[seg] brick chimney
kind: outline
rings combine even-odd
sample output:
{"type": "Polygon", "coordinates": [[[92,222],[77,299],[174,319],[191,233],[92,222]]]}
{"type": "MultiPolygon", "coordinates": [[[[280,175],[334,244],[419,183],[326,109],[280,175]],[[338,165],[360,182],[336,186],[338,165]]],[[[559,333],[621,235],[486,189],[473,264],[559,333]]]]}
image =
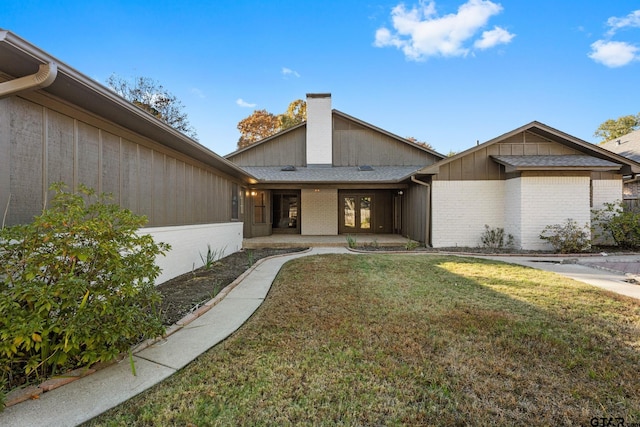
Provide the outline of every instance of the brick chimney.
{"type": "Polygon", "coordinates": [[[332,118],[331,97],[331,93],[308,93],[306,96],[307,109],[306,142],[306,159],[308,167],[321,166],[330,167],[332,164],[332,118]]]}

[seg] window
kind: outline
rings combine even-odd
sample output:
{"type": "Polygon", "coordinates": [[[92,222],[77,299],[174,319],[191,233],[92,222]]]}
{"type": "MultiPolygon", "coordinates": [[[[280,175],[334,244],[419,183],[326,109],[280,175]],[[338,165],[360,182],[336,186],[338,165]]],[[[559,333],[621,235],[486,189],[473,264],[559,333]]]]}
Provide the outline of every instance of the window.
{"type": "Polygon", "coordinates": [[[238,184],[236,183],[232,183],[231,200],[231,219],[235,220],[239,219],[239,191],[238,184]]]}
{"type": "Polygon", "coordinates": [[[261,191],[253,191],[252,194],[254,202],[254,223],[261,224],[266,222],[266,210],[265,197],[265,193],[261,191]]]}

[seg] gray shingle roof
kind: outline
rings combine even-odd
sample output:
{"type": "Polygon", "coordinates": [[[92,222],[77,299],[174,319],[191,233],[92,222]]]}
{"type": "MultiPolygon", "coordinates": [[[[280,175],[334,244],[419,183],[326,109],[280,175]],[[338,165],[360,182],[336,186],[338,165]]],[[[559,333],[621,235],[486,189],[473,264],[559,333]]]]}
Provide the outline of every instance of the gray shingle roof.
{"type": "Polygon", "coordinates": [[[415,172],[421,168],[420,166],[373,166],[373,170],[369,171],[359,171],[357,166],[349,167],[297,167],[295,171],[281,171],[282,167],[256,167],[242,166],[241,168],[258,179],[262,182],[275,183],[395,183],[403,181],[409,177],[415,172]]]}
{"type": "Polygon", "coordinates": [[[599,145],[601,147],[640,163],[640,130],[637,130],[628,134],[599,145]]]}
{"type": "Polygon", "coordinates": [[[582,168],[589,169],[619,169],[621,165],[610,161],[586,155],[511,155],[499,156],[490,156],[499,163],[511,168],[516,169],[578,169],[582,168]]]}

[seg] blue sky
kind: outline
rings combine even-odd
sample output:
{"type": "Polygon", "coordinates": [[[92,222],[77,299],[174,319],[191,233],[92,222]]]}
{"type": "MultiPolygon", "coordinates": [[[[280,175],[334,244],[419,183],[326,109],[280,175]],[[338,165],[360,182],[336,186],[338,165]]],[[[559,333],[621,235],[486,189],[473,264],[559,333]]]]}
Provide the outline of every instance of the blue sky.
{"type": "Polygon", "coordinates": [[[123,77],[147,76],[157,81],[181,100],[201,143],[222,156],[235,150],[239,134],[235,125],[255,109],[265,109],[276,114],[284,112],[290,102],[315,92],[331,92],[334,108],[396,134],[428,142],[441,152],[460,151],[536,120],[593,143],[596,127],[607,119],[640,112],[638,85],[640,74],[640,1],[479,0],[393,1],[384,0],[260,1],[54,1],[21,0],[0,3],[0,27],[11,31],[102,84],[113,73],[123,77]]]}

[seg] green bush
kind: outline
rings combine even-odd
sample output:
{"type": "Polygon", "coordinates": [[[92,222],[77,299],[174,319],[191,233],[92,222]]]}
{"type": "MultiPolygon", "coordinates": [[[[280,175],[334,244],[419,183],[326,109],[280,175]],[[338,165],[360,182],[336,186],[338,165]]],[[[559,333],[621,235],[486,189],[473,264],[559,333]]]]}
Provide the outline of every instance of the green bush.
{"type": "Polygon", "coordinates": [[[407,238],[407,240],[404,246],[404,248],[408,251],[412,251],[419,247],[420,243],[417,241],[407,238]]]}
{"type": "Polygon", "coordinates": [[[484,248],[501,249],[508,248],[512,247],[514,243],[514,239],[513,235],[509,234],[505,234],[504,228],[497,227],[492,229],[489,225],[485,224],[485,230],[481,236],[481,241],[484,248]]]}
{"type": "Polygon", "coordinates": [[[593,211],[593,225],[597,236],[605,239],[611,238],[616,245],[622,248],[629,249],[635,249],[640,247],[640,212],[637,211],[624,209],[620,202],[615,203],[605,203],[604,208],[593,211]]]}
{"type": "Polygon", "coordinates": [[[582,228],[574,219],[567,219],[564,224],[549,225],[545,227],[540,235],[540,239],[548,241],[554,248],[556,252],[565,253],[573,253],[586,251],[590,249],[591,245],[591,235],[589,226],[586,223],[582,228]]]}
{"type": "Polygon", "coordinates": [[[109,202],[105,195],[98,196],[85,186],[76,193],[65,192],[62,183],[51,187],[55,194],[50,206],[29,225],[18,225],[0,229],[0,364],[4,388],[9,389],[21,382],[44,378],[62,371],[113,359],[139,341],[164,334],[164,329],[159,311],[161,296],[153,284],[160,272],[154,258],[170,249],[165,243],[156,244],[150,235],[139,235],[135,232],[146,223],[146,219],[109,202]]]}

